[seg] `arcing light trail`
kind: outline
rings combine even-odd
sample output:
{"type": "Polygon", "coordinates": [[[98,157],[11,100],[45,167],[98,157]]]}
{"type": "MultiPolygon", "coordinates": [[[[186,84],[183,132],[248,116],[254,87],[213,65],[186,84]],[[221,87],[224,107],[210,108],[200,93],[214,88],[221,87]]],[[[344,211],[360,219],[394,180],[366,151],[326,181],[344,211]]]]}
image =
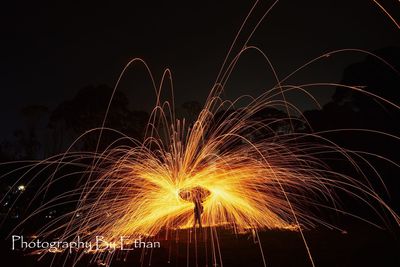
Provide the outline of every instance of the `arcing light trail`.
{"type": "MultiPolygon", "coordinates": [[[[131,239],[152,237],[164,231],[172,233],[176,229],[189,229],[194,226],[193,204],[188,197],[184,197],[182,193],[198,187],[205,191],[203,199],[204,211],[201,218],[201,225],[210,228],[210,234],[217,238],[215,230],[218,226],[239,232],[260,231],[267,229],[285,229],[300,230],[320,225],[336,228],[310,211],[314,207],[331,209],[345,213],[337,204],[336,192],[344,192],[363,202],[373,210],[381,204],[399,225],[400,219],[385,203],[369,183],[370,177],[363,176],[364,172],[357,162],[366,160],[363,154],[340,147],[320,134],[297,131],[291,127],[308,125],[305,120],[294,116],[276,119],[259,115],[265,108],[288,108],[293,112],[298,112],[294,105],[276,98],[289,90],[304,90],[313,85],[295,86],[281,85],[254,99],[244,108],[234,109],[234,103],[222,100],[219,96],[211,96],[196,121],[188,126],[184,120],[174,119],[173,111],[167,102],[158,103],[152,114],[147,130],[147,136],[143,142],[123,137],[132,141],[132,146],[120,146],[113,144],[100,153],[69,152],[41,162],[40,166],[57,166],[53,175],[38,193],[38,197],[50,188],[52,183],[68,177],[56,176],[65,166],[82,164],[88,159],[93,161],[81,175],[84,179],[81,188],[57,197],[41,207],[37,212],[65,204],[71,198],[79,196],[76,208],[71,212],[56,218],[36,234],[42,237],[62,234],[62,240],[84,235],[87,240],[92,240],[96,236],[103,236],[111,242],[119,240],[122,235],[131,239]],[[357,169],[364,180],[351,177],[331,170],[323,160],[324,156],[341,158],[357,169]]],[[[98,128],[82,136],[99,131],[107,131],[112,129],[98,128]]],[[[215,255],[214,262],[219,261],[215,255]]],[[[167,238],[173,238],[171,233],[167,238]]]]}
{"type": "MultiPolygon", "coordinates": [[[[61,235],[61,240],[84,235],[88,241],[100,235],[111,241],[119,240],[121,236],[136,238],[151,238],[165,231],[168,238],[172,238],[172,232],[178,229],[191,229],[195,223],[191,198],[185,195],[196,190],[205,192],[202,197],[203,212],[201,218],[201,224],[208,229],[213,240],[213,262],[222,264],[222,260],[218,258],[217,226],[231,229],[237,233],[252,232],[258,237],[258,231],[269,229],[287,229],[298,230],[302,236],[312,264],[313,260],[301,230],[319,225],[336,228],[311,211],[317,208],[324,208],[346,213],[338,204],[337,193],[343,192],[369,207],[380,216],[377,207],[382,206],[399,226],[400,217],[384,202],[371,185],[370,179],[381,179],[376,171],[376,177],[368,177],[363,169],[367,164],[374,173],[375,169],[368,161],[365,153],[346,149],[325,138],[323,134],[309,131],[311,127],[294,103],[286,101],[285,94],[291,91],[299,91],[316,101],[308,90],[314,86],[343,86],[332,84],[288,85],[284,83],[287,78],[279,79],[269,59],[258,48],[247,45],[253,31],[238,54],[228,61],[229,53],[203,108],[195,121],[191,122],[176,117],[172,90],[172,101],[161,100],[161,92],[166,84],[173,88],[171,73],[167,68],[158,84],[147,65],[142,59],[134,59],[124,68],[115,89],[128,68],[135,64],[143,64],[147,69],[156,93],[156,103],[146,128],[144,140],[134,140],[124,135],[100,152],[99,145],[104,131],[116,131],[105,127],[106,116],[102,127],[88,131],[78,138],[64,154],[52,157],[28,168],[26,175],[30,175],[35,168],[41,168],[38,174],[48,168],[56,169],[36,195],[40,198],[50,190],[53,183],[77,174],[82,179],[78,188],[51,199],[34,212],[32,216],[51,208],[65,205],[75,199],[76,207],[70,212],[58,217],[38,231],[37,236],[61,235]],[[222,100],[221,94],[240,56],[250,50],[259,52],[267,61],[277,80],[277,85],[256,98],[244,96],[235,101],[222,100]],[[344,160],[358,172],[360,177],[353,177],[331,170],[325,160],[334,157],[344,160]],[[85,136],[100,133],[96,152],[72,152],[72,148],[85,136]],[[262,114],[269,109],[285,110],[288,116],[276,118],[262,114]],[[82,172],[62,174],[61,170],[68,166],[78,166],[86,168],[82,172]],[[129,140],[131,145],[117,145],[122,140],[129,140]],[[247,104],[239,107],[238,102],[247,98],[247,104]]],[[[377,96],[363,91],[357,87],[344,86],[348,89],[367,94],[389,105],[399,107],[377,96]]],[[[331,52],[326,55],[350,51],[346,49],[331,52]]],[[[389,136],[385,133],[369,132],[389,136]]]]}

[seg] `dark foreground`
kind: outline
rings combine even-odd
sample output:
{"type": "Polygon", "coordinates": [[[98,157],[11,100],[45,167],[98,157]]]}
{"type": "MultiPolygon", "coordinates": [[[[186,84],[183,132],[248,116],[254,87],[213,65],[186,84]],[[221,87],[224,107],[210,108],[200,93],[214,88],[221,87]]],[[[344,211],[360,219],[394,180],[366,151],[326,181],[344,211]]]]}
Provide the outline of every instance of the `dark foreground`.
{"type": "MultiPolygon", "coordinates": [[[[326,267],[333,266],[400,266],[400,236],[398,231],[390,232],[366,226],[361,226],[344,233],[324,229],[305,232],[305,236],[307,240],[316,266],[326,267]]],[[[193,242],[189,244],[182,240],[187,240],[187,232],[181,232],[179,242],[160,240],[161,248],[145,251],[138,249],[125,256],[120,254],[113,257],[111,267],[147,266],[213,266],[211,242],[197,242],[197,250],[193,242]]],[[[286,231],[265,231],[259,234],[267,266],[311,266],[306,250],[299,233],[286,231]]],[[[219,230],[219,239],[222,262],[223,266],[264,266],[260,251],[259,244],[255,243],[251,235],[235,235],[225,230],[219,230]]],[[[21,252],[11,251],[10,240],[2,242],[0,266],[5,267],[13,266],[36,267],[49,266],[53,255],[49,255],[38,261],[36,256],[24,256],[21,252]]],[[[89,262],[91,256],[85,256],[76,266],[103,266],[100,261],[93,263],[89,262]]],[[[56,258],[52,266],[63,266],[64,259],[56,258]]],[[[219,255],[217,255],[217,266],[221,266],[219,260],[219,255]]],[[[67,260],[66,266],[73,266],[67,260]]]]}

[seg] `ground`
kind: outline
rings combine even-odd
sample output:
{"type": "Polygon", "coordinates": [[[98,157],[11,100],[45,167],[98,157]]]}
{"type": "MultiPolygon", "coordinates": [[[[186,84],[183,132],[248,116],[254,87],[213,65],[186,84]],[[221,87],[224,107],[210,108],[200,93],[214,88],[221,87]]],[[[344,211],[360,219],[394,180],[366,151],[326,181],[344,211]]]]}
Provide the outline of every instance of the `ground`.
{"type": "MultiPolygon", "coordinates": [[[[338,266],[400,266],[400,236],[398,230],[380,230],[376,228],[363,225],[352,228],[348,233],[325,229],[315,229],[304,232],[316,265],[325,267],[338,266]]],[[[140,259],[144,259],[143,266],[213,266],[211,259],[211,246],[209,242],[206,250],[205,242],[197,242],[197,265],[196,265],[195,242],[187,243],[187,235],[185,231],[180,233],[180,241],[169,241],[161,240],[161,248],[147,251],[137,250],[126,257],[121,254],[114,257],[111,267],[141,266],[140,259]]],[[[299,233],[287,231],[270,230],[260,232],[260,238],[267,266],[297,266],[311,266],[303,243],[299,233]]],[[[251,235],[235,235],[226,230],[219,229],[219,241],[223,266],[263,266],[259,245],[254,243],[251,235]]],[[[11,251],[9,242],[3,240],[2,247],[2,258],[7,265],[0,264],[5,267],[12,266],[28,266],[42,267],[50,265],[51,258],[47,256],[41,261],[37,261],[37,256],[22,256],[20,252],[11,251]]],[[[86,256],[77,266],[99,266],[96,264],[89,264],[86,256]]],[[[63,262],[55,261],[54,266],[62,266],[63,262]]]]}

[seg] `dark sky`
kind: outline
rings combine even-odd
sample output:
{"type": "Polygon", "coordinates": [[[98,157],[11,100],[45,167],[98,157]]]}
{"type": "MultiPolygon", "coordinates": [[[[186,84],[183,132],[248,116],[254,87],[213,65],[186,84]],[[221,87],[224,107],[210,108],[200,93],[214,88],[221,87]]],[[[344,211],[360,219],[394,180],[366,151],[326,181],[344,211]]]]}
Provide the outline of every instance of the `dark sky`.
{"type": "MultiPolygon", "coordinates": [[[[216,76],[227,51],[239,27],[255,1],[132,1],[127,5],[111,1],[107,4],[94,3],[40,5],[32,3],[1,6],[0,116],[3,137],[19,124],[19,110],[26,105],[39,104],[54,108],[61,102],[72,97],[82,87],[91,84],[114,84],[119,73],[127,62],[134,57],[140,57],[146,60],[158,79],[164,67],[171,67],[174,76],[175,92],[179,102],[194,100],[203,102],[216,76]]],[[[400,45],[399,30],[372,1],[362,0],[325,0],[303,1],[281,0],[262,24],[250,42],[262,48],[267,54],[276,68],[279,76],[283,77],[299,66],[327,51],[344,48],[358,48],[371,51],[388,46],[400,45]]],[[[255,95],[274,84],[273,77],[262,59],[253,52],[244,56],[228,84],[226,95],[232,97],[247,93],[255,95]]],[[[306,69],[289,82],[296,84],[311,82],[339,82],[345,66],[363,58],[353,52],[326,59],[306,69]]],[[[151,88],[146,86],[142,71],[129,71],[122,88],[138,108],[149,105],[151,88]]],[[[399,1],[380,1],[394,14],[400,10],[399,1]]],[[[329,100],[332,90],[320,90],[313,93],[324,103],[329,100]]],[[[259,18],[273,1],[261,1],[254,16],[259,18]]],[[[311,108],[303,99],[291,99],[304,109],[311,108]]],[[[244,38],[257,20],[253,18],[244,32],[244,38]]]]}

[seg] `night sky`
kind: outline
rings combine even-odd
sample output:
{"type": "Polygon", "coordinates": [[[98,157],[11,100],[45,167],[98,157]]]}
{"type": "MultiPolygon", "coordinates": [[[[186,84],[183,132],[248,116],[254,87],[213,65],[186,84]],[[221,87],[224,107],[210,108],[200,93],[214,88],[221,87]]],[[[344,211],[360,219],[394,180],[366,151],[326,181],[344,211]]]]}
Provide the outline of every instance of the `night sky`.
{"type": "MultiPolygon", "coordinates": [[[[19,111],[22,107],[33,104],[44,105],[52,109],[62,102],[73,97],[80,88],[89,85],[107,84],[113,86],[121,70],[131,58],[141,57],[148,63],[158,80],[164,67],[171,67],[174,79],[178,104],[192,99],[202,103],[214,81],[228,49],[236,33],[254,1],[130,1],[130,6],[112,1],[107,4],[93,3],[39,5],[35,2],[2,5],[1,9],[0,116],[3,138],[19,125],[21,119],[19,111]]],[[[389,46],[399,45],[400,38],[396,27],[372,1],[349,0],[333,1],[287,1],[279,1],[249,43],[259,46],[270,58],[281,78],[308,61],[330,50],[346,48],[358,48],[370,51],[389,46]]],[[[252,51],[243,57],[226,89],[226,96],[233,97],[246,93],[256,95],[274,85],[274,79],[264,60],[252,51]]],[[[340,82],[344,67],[364,57],[355,53],[347,53],[324,60],[308,68],[289,81],[293,85],[309,82],[340,82]]],[[[120,89],[130,97],[134,109],[144,109],[151,106],[151,88],[141,69],[129,71],[120,89]]],[[[272,1],[262,1],[237,45],[236,51],[259,17],[265,12],[272,1]]],[[[312,92],[323,103],[328,102],[333,91],[324,89],[312,92]]],[[[389,11],[399,9],[398,2],[394,0],[382,2],[389,11]]],[[[313,108],[303,99],[292,99],[303,109],[313,108]]]]}

